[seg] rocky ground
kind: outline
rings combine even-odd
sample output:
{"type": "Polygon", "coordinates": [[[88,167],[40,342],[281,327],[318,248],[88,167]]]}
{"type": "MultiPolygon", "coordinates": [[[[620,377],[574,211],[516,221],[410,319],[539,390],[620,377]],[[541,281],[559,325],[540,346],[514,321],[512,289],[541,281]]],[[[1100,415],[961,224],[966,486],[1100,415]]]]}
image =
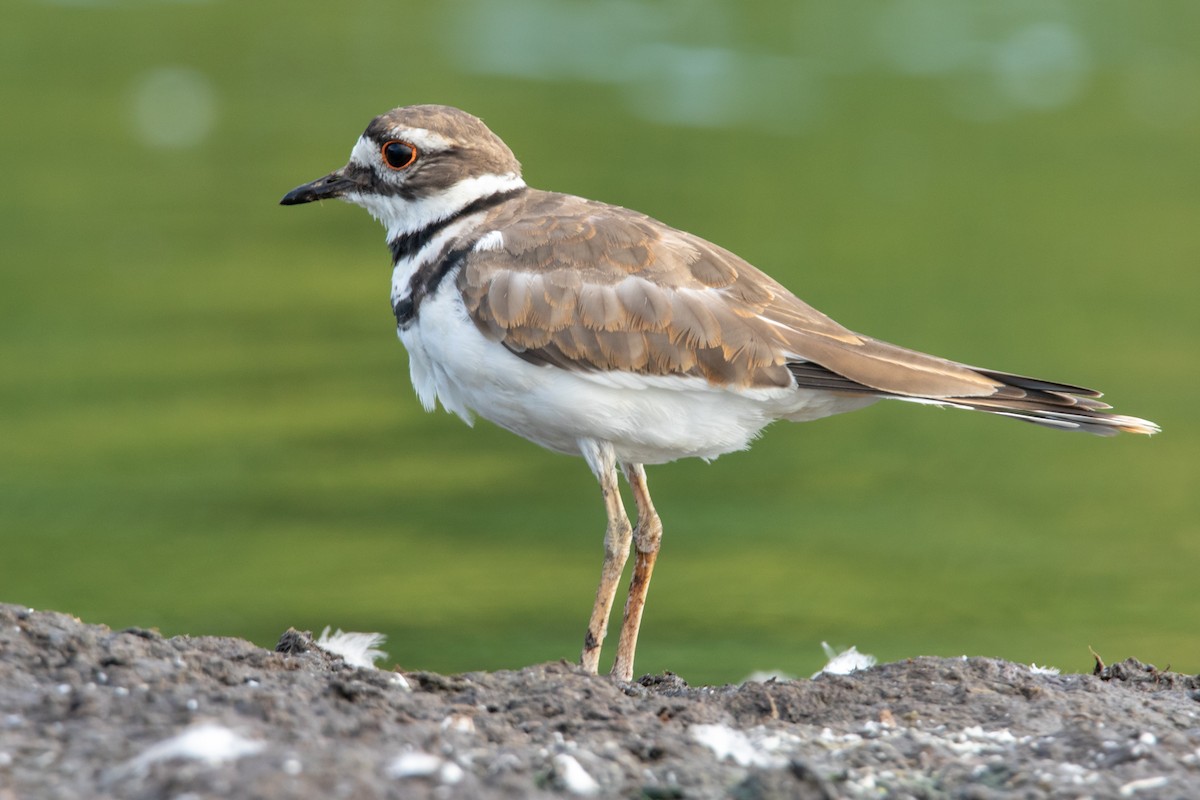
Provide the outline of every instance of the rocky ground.
{"type": "Polygon", "coordinates": [[[61,614],[0,605],[0,800],[32,798],[519,798],[581,795],[656,798],[999,797],[1200,797],[1200,678],[1164,672],[1131,660],[1084,675],[1056,675],[993,659],[918,658],[845,675],[714,687],[692,687],[670,673],[619,686],[566,663],[539,664],[519,671],[446,675],[356,667],[318,647],[306,633],[287,632],[275,653],[236,638],[165,637],[141,628],[115,631],[61,614]]]}

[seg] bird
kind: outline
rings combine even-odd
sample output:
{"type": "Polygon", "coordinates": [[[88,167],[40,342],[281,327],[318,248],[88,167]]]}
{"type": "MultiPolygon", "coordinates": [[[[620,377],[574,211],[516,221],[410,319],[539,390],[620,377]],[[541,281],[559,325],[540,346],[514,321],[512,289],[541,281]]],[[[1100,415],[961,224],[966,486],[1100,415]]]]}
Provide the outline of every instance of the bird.
{"type": "Polygon", "coordinates": [[[694,456],[706,460],[747,448],[766,426],[778,420],[807,421],[864,408],[882,399],[988,412],[1052,428],[1100,434],[1156,434],[1160,427],[1144,419],[1110,413],[1099,392],[1079,386],[979,368],[883,342],[844,327],[735,254],[704,239],[624,207],[529,187],[515,154],[481,119],[455,107],[428,104],[399,107],[374,118],[354,144],[347,164],[284,195],[282,206],[336,198],[364,208],[385,227],[392,263],[391,304],[417,396],[427,412],[439,405],[471,425],[476,415],[550,450],[583,458],[599,483],[607,517],[602,568],[579,663],[595,675],[621,577],[631,552],[634,557],[611,678],[631,682],[639,628],[664,529],[647,484],[645,467],[694,456]],[[617,471],[624,475],[637,510],[632,524],[622,501],[617,471]]]}

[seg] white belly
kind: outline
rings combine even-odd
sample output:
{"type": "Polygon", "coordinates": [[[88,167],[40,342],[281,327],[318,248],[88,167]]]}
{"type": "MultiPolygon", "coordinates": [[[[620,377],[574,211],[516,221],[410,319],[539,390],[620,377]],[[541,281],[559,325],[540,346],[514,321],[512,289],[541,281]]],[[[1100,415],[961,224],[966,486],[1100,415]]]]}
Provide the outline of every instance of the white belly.
{"type": "Polygon", "coordinates": [[[412,382],[424,406],[431,411],[438,402],[470,423],[473,412],[510,431],[556,452],[579,455],[581,438],[611,443],[619,460],[629,463],[656,464],[684,457],[714,458],[725,453],[746,448],[765,426],[776,419],[809,420],[862,407],[874,399],[786,388],[737,390],[712,386],[703,378],[575,371],[530,364],[481,334],[468,317],[452,284],[422,302],[417,323],[399,334],[409,353],[412,382]]]}

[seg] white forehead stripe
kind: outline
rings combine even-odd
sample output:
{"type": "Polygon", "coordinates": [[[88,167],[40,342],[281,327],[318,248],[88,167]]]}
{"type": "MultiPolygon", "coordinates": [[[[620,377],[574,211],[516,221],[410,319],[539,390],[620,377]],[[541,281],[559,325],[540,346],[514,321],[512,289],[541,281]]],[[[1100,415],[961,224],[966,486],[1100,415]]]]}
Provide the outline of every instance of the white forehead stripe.
{"type": "Polygon", "coordinates": [[[359,138],[351,152],[350,162],[366,165],[373,165],[379,157],[378,145],[373,141],[364,135],[359,138]]]}

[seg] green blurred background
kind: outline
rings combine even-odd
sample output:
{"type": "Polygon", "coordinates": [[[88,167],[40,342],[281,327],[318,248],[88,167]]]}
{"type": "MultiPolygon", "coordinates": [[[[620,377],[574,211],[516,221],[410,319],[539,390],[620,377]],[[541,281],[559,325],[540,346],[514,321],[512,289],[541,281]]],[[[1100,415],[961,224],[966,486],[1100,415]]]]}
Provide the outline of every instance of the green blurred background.
{"type": "Polygon", "coordinates": [[[890,404],[806,425],[779,424],[748,453],[651,469],[650,481],[667,529],[639,648],[639,673],[673,669],[692,682],[736,680],[761,667],[807,675],[822,663],[821,640],[893,660],[920,654],[980,654],[1086,671],[1089,644],[1109,661],[1131,656],[1184,671],[1200,671],[1200,493],[1197,486],[1200,323],[1200,6],[1189,2],[849,3],[625,2],[202,2],[9,0],[1,27],[0,600],[59,610],[113,626],[156,626],[166,633],[242,635],[269,647],[287,626],[385,631],[392,663],[447,672],[516,666],[577,655],[599,572],[604,518],[597,487],[586,467],[481,423],[473,431],[445,413],[423,414],[413,394],[387,300],[391,269],[381,230],[363,211],[340,204],[281,209],[282,193],[341,164],[370,117],[396,105],[440,101],[480,114],[523,158],[529,183],[634,207],[735,250],[850,327],[893,341],[984,366],[1099,387],[1120,410],[1162,423],[1162,436],[1096,439],[965,413],[890,404]]]}

